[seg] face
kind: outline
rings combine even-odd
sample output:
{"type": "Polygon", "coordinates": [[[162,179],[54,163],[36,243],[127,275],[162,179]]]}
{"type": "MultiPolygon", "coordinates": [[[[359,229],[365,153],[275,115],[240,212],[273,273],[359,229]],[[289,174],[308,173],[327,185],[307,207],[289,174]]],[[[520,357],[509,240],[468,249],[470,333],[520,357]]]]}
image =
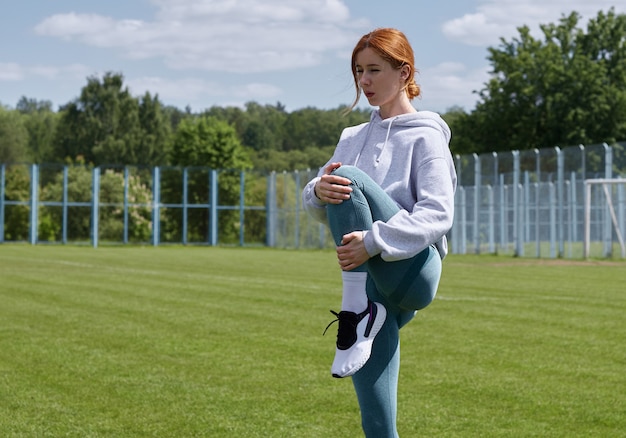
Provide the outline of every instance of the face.
{"type": "Polygon", "coordinates": [[[390,108],[399,103],[405,93],[404,89],[405,81],[407,74],[407,68],[394,69],[389,62],[385,60],[372,49],[368,47],[359,52],[356,56],[356,71],[357,79],[364,95],[372,106],[379,106],[382,112],[385,108],[390,108]]]}

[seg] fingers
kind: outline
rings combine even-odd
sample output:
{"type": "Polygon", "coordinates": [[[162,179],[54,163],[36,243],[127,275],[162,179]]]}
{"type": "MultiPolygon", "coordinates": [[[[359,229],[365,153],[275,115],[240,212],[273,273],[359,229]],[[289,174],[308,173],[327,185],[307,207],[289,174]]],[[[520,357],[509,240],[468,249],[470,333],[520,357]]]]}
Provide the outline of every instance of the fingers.
{"type": "Polygon", "coordinates": [[[316,194],[320,200],[329,203],[338,204],[350,198],[350,194],[352,189],[349,185],[351,181],[345,178],[333,175],[326,174],[321,177],[315,188],[316,194]]]}
{"type": "Polygon", "coordinates": [[[363,243],[363,231],[356,231],[344,235],[342,239],[341,245],[337,247],[337,254],[338,262],[342,270],[347,271],[351,270],[363,264],[369,257],[363,243]]]}
{"type": "Polygon", "coordinates": [[[352,233],[345,234],[342,238],[341,245],[344,246],[348,245],[348,244],[354,240],[359,238],[361,233],[355,232],[350,232],[352,233]]]}
{"type": "Polygon", "coordinates": [[[325,170],[325,174],[329,174],[336,169],[340,167],[341,167],[342,164],[339,162],[333,162],[326,166],[325,170]]]}

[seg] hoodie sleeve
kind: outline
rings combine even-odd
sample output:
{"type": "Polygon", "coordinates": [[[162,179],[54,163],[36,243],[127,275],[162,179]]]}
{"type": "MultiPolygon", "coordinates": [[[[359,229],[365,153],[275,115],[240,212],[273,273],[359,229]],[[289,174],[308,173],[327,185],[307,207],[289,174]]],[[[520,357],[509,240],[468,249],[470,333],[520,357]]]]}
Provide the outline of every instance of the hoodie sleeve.
{"type": "Polygon", "coordinates": [[[445,254],[447,245],[445,235],[452,227],[454,210],[454,195],[456,183],[456,175],[450,152],[446,143],[442,142],[441,136],[426,138],[424,144],[431,144],[434,140],[436,153],[423,161],[423,157],[414,160],[414,165],[421,163],[412,170],[411,180],[417,200],[411,208],[403,208],[386,222],[376,221],[373,225],[372,229],[366,232],[364,238],[365,247],[370,257],[380,254],[384,261],[393,261],[411,258],[431,245],[435,244],[443,258],[445,254]]]}
{"type": "Polygon", "coordinates": [[[302,192],[302,198],[304,210],[312,217],[318,221],[325,224],[328,224],[326,213],[326,204],[317,198],[314,191],[315,184],[320,180],[320,176],[317,176],[307,183],[302,192]]]}
{"type": "Polygon", "coordinates": [[[327,204],[318,199],[314,192],[315,185],[320,179],[324,170],[331,162],[353,163],[355,159],[355,151],[353,137],[363,131],[367,124],[362,124],[358,126],[345,128],[342,132],[338,143],[333,155],[320,169],[317,176],[307,183],[302,192],[303,207],[306,212],[319,222],[328,225],[326,213],[326,206],[327,204]]]}

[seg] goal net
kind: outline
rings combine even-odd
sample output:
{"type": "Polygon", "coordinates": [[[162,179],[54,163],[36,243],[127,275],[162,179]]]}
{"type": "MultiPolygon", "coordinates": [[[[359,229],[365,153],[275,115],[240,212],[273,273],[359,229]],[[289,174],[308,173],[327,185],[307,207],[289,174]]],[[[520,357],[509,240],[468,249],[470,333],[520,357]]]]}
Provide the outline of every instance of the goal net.
{"type": "Polygon", "coordinates": [[[613,247],[616,239],[621,251],[621,257],[626,259],[626,248],[624,240],[624,235],[626,231],[626,178],[616,179],[585,179],[584,236],[584,257],[589,259],[593,246],[602,248],[604,258],[613,254],[613,247]]]}

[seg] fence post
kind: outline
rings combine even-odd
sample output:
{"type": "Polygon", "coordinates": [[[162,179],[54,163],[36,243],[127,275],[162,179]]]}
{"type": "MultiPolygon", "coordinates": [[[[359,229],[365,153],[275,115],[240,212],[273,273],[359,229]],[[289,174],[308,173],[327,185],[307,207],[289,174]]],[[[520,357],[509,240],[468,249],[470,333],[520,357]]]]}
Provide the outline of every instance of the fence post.
{"type": "Polygon", "coordinates": [[[266,208],[266,245],[269,247],[276,247],[276,238],[275,234],[276,222],[275,214],[276,210],[276,172],[272,171],[267,177],[266,208]]]}
{"type": "Polygon", "coordinates": [[[557,202],[555,191],[554,183],[550,181],[549,186],[549,197],[550,227],[550,258],[556,258],[557,244],[557,227],[556,223],[557,219],[557,202]]]}
{"type": "Polygon", "coordinates": [[[460,244],[460,254],[467,254],[467,223],[466,192],[463,186],[459,187],[459,192],[461,212],[460,223],[461,227],[461,231],[459,236],[460,244]]]}
{"type": "Polygon", "coordinates": [[[153,169],[153,185],[152,220],[152,246],[159,246],[160,234],[160,169],[157,165],[153,169]]]}
{"type": "Polygon", "coordinates": [[[584,227],[583,250],[583,256],[585,259],[589,258],[590,249],[590,245],[591,239],[590,240],[591,208],[591,185],[586,182],[586,180],[583,180],[584,186],[584,221],[585,225],[584,227]]]}
{"type": "MultiPolygon", "coordinates": [[[[565,199],[564,192],[565,194],[564,155],[562,150],[557,145],[555,149],[557,157],[557,204],[558,224],[564,224],[564,211],[565,207],[564,203],[565,199]]],[[[558,250],[557,257],[562,258],[564,255],[564,227],[560,226],[558,228],[558,250]]]]}
{"type": "Polygon", "coordinates": [[[512,151],[513,161],[513,180],[512,184],[513,198],[513,217],[514,227],[513,234],[515,250],[514,251],[515,256],[520,257],[524,255],[522,221],[520,199],[521,188],[520,175],[521,168],[520,163],[520,155],[519,151],[512,151]]]}
{"type": "Polygon", "coordinates": [[[507,219],[506,218],[507,211],[506,206],[506,199],[505,192],[504,175],[500,173],[499,178],[499,203],[500,211],[499,215],[500,219],[500,247],[505,253],[508,245],[508,236],[506,224],[507,219]]]}
{"type": "MultiPolygon", "coordinates": [[[[626,196],[624,188],[624,185],[621,184],[617,186],[618,206],[618,223],[622,225],[620,230],[623,236],[626,235],[626,216],[625,212],[626,200],[626,196]]],[[[626,254],[622,248],[622,258],[626,258],[626,254]]]]}
{"type": "Polygon", "coordinates": [[[541,217],[540,212],[541,204],[540,200],[541,186],[541,182],[538,178],[538,182],[534,183],[535,189],[535,220],[535,249],[536,257],[539,258],[541,257],[541,232],[540,219],[541,217]]]}
{"type": "Polygon", "coordinates": [[[300,202],[301,198],[300,191],[300,175],[298,171],[299,170],[295,170],[294,174],[295,184],[295,204],[294,208],[295,212],[294,218],[295,224],[295,248],[300,248],[300,220],[299,222],[300,214],[300,202]]]}
{"type": "Polygon", "coordinates": [[[535,156],[535,161],[536,183],[534,184],[535,188],[535,215],[534,219],[535,223],[535,246],[536,256],[538,259],[541,255],[541,246],[540,231],[541,233],[540,220],[541,216],[540,214],[541,204],[540,200],[541,186],[541,166],[540,153],[539,149],[535,148],[534,150],[535,156]]]}
{"type": "Polygon", "coordinates": [[[576,215],[577,207],[577,201],[576,174],[573,170],[570,174],[570,206],[569,211],[570,219],[569,238],[570,246],[569,257],[571,258],[573,255],[572,250],[574,243],[578,241],[578,232],[577,234],[578,223],[576,215]]]}
{"type": "Polygon", "coordinates": [[[244,171],[240,171],[240,194],[239,217],[239,221],[240,227],[239,232],[240,238],[239,240],[240,246],[244,246],[245,240],[244,236],[245,228],[245,176],[244,171]]]}
{"type": "Polygon", "coordinates": [[[34,245],[37,241],[38,227],[37,228],[38,220],[38,205],[39,167],[35,164],[31,164],[31,176],[30,199],[30,216],[29,239],[30,243],[34,245]]]}
{"type": "Polygon", "coordinates": [[[0,243],[4,243],[4,209],[5,187],[5,164],[1,164],[0,167],[0,243]]]}
{"type": "Polygon", "coordinates": [[[92,246],[97,249],[98,245],[98,232],[99,226],[98,222],[99,218],[99,197],[100,175],[100,167],[95,167],[92,171],[92,207],[91,230],[92,246]]]}
{"type": "Polygon", "coordinates": [[[64,165],[63,170],[63,179],[62,210],[62,243],[67,244],[68,218],[68,190],[69,170],[67,165],[64,165]]]}
{"type": "Polygon", "coordinates": [[[129,190],[129,175],[128,166],[124,166],[124,182],[123,205],[123,243],[126,244],[128,243],[129,215],[129,204],[128,200],[129,190]]]}
{"type": "Polygon", "coordinates": [[[481,161],[480,156],[475,153],[473,154],[474,162],[474,198],[473,221],[473,229],[474,251],[475,254],[480,254],[480,235],[479,231],[480,213],[480,194],[482,181],[481,168],[481,161]]]}
{"type": "Polygon", "coordinates": [[[188,240],[188,186],[188,168],[184,166],[183,171],[183,180],[182,209],[182,213],[183,217],[182,222],[182,244],[187,246],[188,240]]]}
{"type": "Polygon", "coordinates": [[[523,242],[525,243],[530,241],[530,210],[529,206],[530,198],[530,175],[528,171],[524,171],[523,199],[523,215],[524,219],[523,223],[524,231],[523,242]]]}
{"type": "Polygon", "coordinates": [[[218,175],[216,169],[211,169],[210,174],[210,204],[209,219],[210,224],[209,235],[209,244],[214,247],[217,243],[218,239],[217,237],[218,229],[217,223],[218,217],[217,210],[218,212],[218,198],[217,183],[218,175]]]}
{"type": "MultiPolygon", "coordinates": [[[[612,243],[613,235],[611,219],[608,204],[603,210],[603,225],[604,257],[612,257],[613,251],[613,247],[612,243]]],[[[612,170],[613,164],[613,159],[612,148],[605,143],[602,144],[605,151],[605,168],[604,172],[605,174],[604,178],[611,179],[613,174],[612,170]]]]}
{"type": "Polygon", "coordinates": [[[489,231],[488,229],[489,249],[489,254],[496,254],[495,235],[495,222],[494,199],[494,193],[493,188],[490,184],[486,186],[488,197],[488,223],[489,231]]]}

